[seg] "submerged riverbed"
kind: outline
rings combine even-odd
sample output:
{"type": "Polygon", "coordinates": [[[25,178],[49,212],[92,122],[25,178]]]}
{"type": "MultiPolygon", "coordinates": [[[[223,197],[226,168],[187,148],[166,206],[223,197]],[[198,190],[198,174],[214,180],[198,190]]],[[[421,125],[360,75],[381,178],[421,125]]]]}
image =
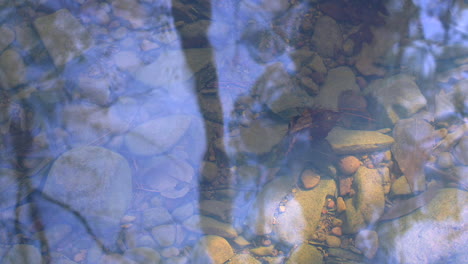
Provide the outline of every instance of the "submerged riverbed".
{"type": "Polygon", "coordinates": [[[0,259],[2,263],[295,263],[462,263],[467,258],[468,114],[468,5],[465,0],[439,1],[395,0],[382,1],[312,0],[236,1],[88,0],[0,0],[0,259]]]}

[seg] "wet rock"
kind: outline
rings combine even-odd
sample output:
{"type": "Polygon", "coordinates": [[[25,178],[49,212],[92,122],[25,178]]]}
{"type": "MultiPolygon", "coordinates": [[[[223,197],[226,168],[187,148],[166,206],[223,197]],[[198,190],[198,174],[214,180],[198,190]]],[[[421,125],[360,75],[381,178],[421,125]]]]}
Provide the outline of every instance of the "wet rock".
{"type": "Polygon", "coordinates": [[[133,261],[124,257],[123,255],[114,253],[116,254],[114,254],[104,255],[100,258],[99,263],[106,264],[135,264],[137,263],[133,261]]]}
{"type": "Polygon", "coordinates": [[[13,206],[18,202],[22,201],[26,196],[30,194],[33,190],[32,188],[26,189],[24,187],[28,182],[29,178],[21,178],[22,173],[21,172],[5,168],[0,168],[0,209],[5,209],[13,206]]]}
{"type": "Polygon", "coordinates": [[[174,94],[177,85],[192,78],[193,74],[204,68],[210,61],[211,49],[204,49],[190,49],[182,51],[178,49],[174,50],[162,50],[160,56],[153,62],[139,69],[135,73],[135,78],[149,86],[156,88],[165,88],[170,94],[174,94]]]}
{"type": "Polygon", "coordinates": [[[148,163],[148,167],[142,171],[141,175],[139,175],[144,186],[146,188],[153,191],[160,192],[162,196],[173,199],[185,196],[190,189],[195,173],[194,169],[188,162],[173,155],[165,155],[152,158],[148,163]]]}
{"type": "Polygon", "coordinates": [[[15,39],[15,32],[7,26],[6,25],[2,25],[0,28],[0,36],[2,36],[1,40],[0,41],[0,52],[1,52],[11,44],[15,39]]]}
{"type": "Polygon", "coordinates": [[[229,264],[261,264],[261,262],[252,256],[248,254],[237,254],[233,256],[230,261],[229,264]]]}
{"type": "Polygon", "coordinates": [[[376,232],[372,230],[362,230],[356,235],[355,240],[355,244],[357,248],[361,250],[368,259],[373,259],[379,247],[379,241],[377,232],[376,232]]]}
{"type": "Polygon", "coordinates": [[[83,75],[79,79],[78,83],[78,87],[81,92],[81,96],[88,99],[90,102],[95,103],[99,105],[106,105],[110,103],[111,97],[111,93],[110,88],[111,84],[108,79],[104,78],[94,78],[83,75]]]}
{"type": "Polygon", "coordinates": [[[185,133],[189,127],[191,122],[191,117],[184,115],[173,115],[164,117],[157,118],[144,123],[130,130],[125,137],[125,144],[129,150],[138,155],[153,155],[160,154],[167,151],[177,143],[185,133]]]}
{"type": "Polygon", "coordinates": [[[330,17],[326,16],[321,16],[317,21],[314,28],[314,33],[312,37],[312,44],[316,47],[317,51],[321,56],[326,57],[335,57],[336,53],[342,50],[343,40],[341,29],[334,19],[330,17]]]}
{"type": "Polygon", "coordinates": [[[412,76],[403,74],[400,74],[383,79],[380,79],[373,82],[364,90],[365,94],[371,97],[371,111],[375,116],[377,120],[383,120],[383,125],[390,126],[395,124],[400,119],[407,118],[414,114],[426,106],[426,100],[420,91],[412,76]]]}
{"type": "Polygon", "coordinates": [[[274,249],[274,245],[269,245],[271,246],[266,246],[256,247],[249,250],[252,254],[259,256],[266,256],[273,255],[274,249]]]}
{"type": "Polygon", "coordinates": [[[241,127],[240,131],[241,135],[241,142],[239,142],[238,150],[243,150],[247,152],[251,152],[257,154],[262,154],[270,152],[273,147],[279,143],[287,133],[288,125],[286,124],[282,124],[268,123],[259,119],[252,122],[249,127],[241,127]],[[260,138],[259,135],[263,135],[260,138]]]}
{"type": "Polygon", "coordinates": [[[273,61],[279,57],[284,53],[286,46],[285,41],[275,31],[270,28],[266,28],[254,23],[249,23],[247,27],[244,31],[243,42],[246,46],[249,52],[249,55],[257,62],[262,64],[273,61]]]}
{"type": "Polygon", "coordinates": [[[177,208],[172,211],[172,216],[173,216],[175,220],[182,221],[193,215],[195,211],[195,207],[193,203],[187,203],[177,208]]]}
{"type": "Polygon", "coordinates": [[[407,195],[412,193],[410,185],[409,185],[407,180],[406,177],[402,176],[403,177],[400,177],[396,180],[393,183],[391,187],[391,193],[394,195],[407,195]]]}
{"type": "Polygon", "coordinates": [[[137,2],[130,0],[116,0],[112,2],[112,7],[114,16],[120,17],[130,22],[133,28],[139,28],[144,26],[147,13],[144,7],[137,2]]]}
{"type": "Polygon", "coordinates": [[[255,200],[247,216],[246,226],[248,226],[253,233],[257,235],[265,235],[270,234],[273,230],[273,220],[274,214],[279,203],[291,190],[294,184],[289,177],[281,176],[266,184],[255,200]]]}
{"type": "Polygon", "coordinates": [[[239,236],[234,239],[233,240],[234,243],[240,247],[242,247],[242,248],[247,246],[251,244],[251,243],[242,236],[239,236]]]}
{"type": "MultiPolygon", "coordinates": [[[[71,104],[65,106],[63,109],[63,114],[62,118],[65,128],[70,135],[74,135],[70,139],[72,145],[79,144],[89,144],[98,140],[106,141],[111,135],[123,132],[128,128],[128,123],[121,114],[117,111],[118,107],[118,103],[109,108],[104,108],[88,104],[71,104]]],[[[131,113],[133,111],[127,108],[127,111],[131,113]]]]}
{"type": "Polygon", "coordinates": [[[329,247],[340,247],[341,243],[341,239],[335,236],[326,236],[326,242],[329,247]]]}
{"type": "Polygon", "coordinates": [[[176,226],[172,225],[162,225],[152,228],[151,232],[153,237],[158,244],[162,247],[168,247],[174,244],[174,243],[176,239],[176,226]]]}
{"type": "Polygon", "coordinates": [[[468,166],[468,136],[463,136],[465,137],[462,137],[454,148],[452,153],[453,153],[454,158],[461,164],[467,166],[468,166]]]}
{"type": "Polygon", "coordinates": [[[343,220],[343,232],[346,234],[355,234],[361,229],[366,227],[366,223],[362,214],[356,206],[356,200],[358,200],[354,197],[349,197],[351,198],[346,198],[344,199],[346,207],[346,209],[345,213],[341,216],[343,220]]]}
{"type": "Polygon", "coordinates": [[[381,133],[375,131],[353,130],[348,130],[337,127],[335,127],[328,135],[326,139],[331,145],[333,150],[338,154],[351,154],[368,152],[372,152],[388,148],[394,143],[394,139],[391,137],[381,133]]]}
{"type": "Polygon", "coordinates": [[[66,224],[59,224],[55,225],[46,227],[44,231],[37,232],[34,236],[34,239],[40,240],[41,239],[46,239],[48,242],[51,248],[53,248],[57,247],[62,240],[70,235],[72,228],[70,225],[66,224]]]}
{"type": "Polygon", "coordinates": [[[334,180],[326,179],[328,180],[322,179],[318,185],[313,189],[304,191],[300,190],[295,193],[294,198],[290,199],[285,205],[284,213],[279,214],[276,218],[277,222],[273,227],[273,229],[279,240],[292,245],[311,239],[315,232],[321,216],[322,209],[327,198],[327,196],[333,196],[336,191],[336,185],[334,180]]]}
{"type": "Polygon", "coordinates": [[[55,13],[37,18],[34,22],[35,27],[39,33],[41,39],[48,51],[54,62],[55,66],[60,67],[64,65],[70,61],[86,52],[93,44],[91,36],[83,25],[66,9],[61,9],[55,13]]]}
{"type": "Polygon", "coordinates": [[[330,70],[324,84],[319,93],[317,97],[316,101],[319,107],[324,109],[338,111],[338,103],[340,94],[345,91],[349,90],[359,92],[360,90],[359,86],[356,83],[356,78],[354,73],[351,68],[343,66],[330,70]]]}
{"type": "Polygon", "coordinates": [[[2,86],[7,85],[3,88],[9,89],[21,84],[27,81],[26,78],[26,68],[22,58],[19,53],[13,49],[9,49],[5,51],[0,55],[0,81],[2,82],[2,86]]]}
{"type": "Polygon", "coordinates": [[[139,248],[134,248],[126,250],[124,256],[129,259],[141,264],[145,263],[150,264],[159,264],[161,261],[161,257],[159,253],[153,249],[152,248],[142,247],[137,247],[139,248]]]}
{"type": "Polygon", "coordinates": [[[457,179],[457,183],[463,186],[468,186],[468,176],[467,178],[468,172],[468,166],[454,166],[452,172],[453,170],[453,176],[457,179]]]}
{"type": "Polygon", "coordinates": [[[368,224],[372,224],[376,222],[380,217],[383,213],[385,204],[385,200],[384,193],[382,185],[382,180],[381,176],[377,170],[373,169],[369,169],[365,167],[360,167],[358,171],[354,174],[354,181],[357,189],[356,192],[356,206],[358,210],[362,213],[363,217],[368,224]]]}
{"type": "Polygon", "coordinates": [[[199,208],[202,214],[217,217],[215,218],[226,220],[230,218],[232,207],[233,205],[229,202],[220,201],[216,200],[202,200],[201,202],[200,200],[199,208]]]}
{"type": "Polygon", "coordinates": [[[453,98],[453,94],[448,94],[444,91],[443,90],[438,93],[440,94],[435,95],[435,108],[434,117],[436,121],[444,121],[454,116],[457,112],[454,102],[456,101],[453,98]]]}
{"type": "Polygon", "coordinates": [[[116,66],[120,69],[124,71],[127,71],[132,72],[139,67],[142,63],[141,59],[139,58],[137,53],[136,52],[128,51],[120,51],[113,56],[113,60],[116,66]]]}
{"type": "Polygon", "coordinates": [[[380,248],[375,262],[383,261],[387,263],[436,263],[450,259],[456,256],[466,259],[468,255],[466,251],[466,241],[468,241],[468,235],[466,231],[466,205],[468,201],[468,197],[467,192],[453,188],[446,188],[440,190],[434,198],[425,206],[410,214],[394,220],[380,223],[376,231],[378,232],[380,248]]]}
{"type": "Polygon", "coordinates": [[[196,232],[205,234],[218,236],[228,238],[234,238],[238,235],[236,230],[230,224],[222,222],[210,217],[199,215],[193,215],[187,219],[183,222],[183,226],[192,232],[196,232]]]}
{"type": "Polygon", "coordinates": [[[31,245],[23,244],[16,244],[11,247],[6,253],[2,260],[2,263],[7,264],[42,264],[42,259],[40,251],[35,247],[31,245]]]}
{"type": "Polygon", "coordinates": [[[167,209],[161,206],[157,206],[159,207],[151,208],[147,209],[143,211],[142,216],[142,223],[145,228],[151,228],[160,225],[170,223],[172,220],[171,214],[169,213],[167,209]]]}
{"type": "Polygon", "coordinates": [[[229,259],[234,255],[234,251],[228,242],[224,238],[217,236],[212,235],[208,235],[201,238],[196,244],[193,250],[192,258],[194,263],[219,264],[225,263],[229,259]]]}
{"type": "Polygon", "coordinates": [[[395,143],[391,148],[393,156],[404,175],[407,179],[412,191],[417,192],[425,190],[425,179],[424,166],[428,160],[435,144],[434,134],[435,136],[434,128],[430,124],[423,120],[419,119],[405,119],[398,121],[393,132],[393,136],[395,139],[395,143]]]}
{"type": "Polygon", "coordinates": [[[305,244],[301,244],[292,251],[289,258],[286,262],[286,264],[301,263],[310,263],[319,264],[323,263],[323,256],[321,252],[315,247],[311,245],[305,244]]]}
{"type": "Polygon", "coordinates": [[[354,156],[347,156],[340,159],[339,163],[339,167],[340,171],[347,175],[350,175],[355,173],[361,165],[361,161],[354,156]]]}
{"type": "Polygon", "coordinates": [[[341,196],[337,198],[337,212],[339,213],[345,211],[346,211],[346,205],[343,198],[341,196]]]}
{"type": "Polygon", "coordinates": [[[305,189],[311,189],[320,183],[320,175],[313,171],[314,170],[307,169],[301,173],[301,182],[305,189]]]}

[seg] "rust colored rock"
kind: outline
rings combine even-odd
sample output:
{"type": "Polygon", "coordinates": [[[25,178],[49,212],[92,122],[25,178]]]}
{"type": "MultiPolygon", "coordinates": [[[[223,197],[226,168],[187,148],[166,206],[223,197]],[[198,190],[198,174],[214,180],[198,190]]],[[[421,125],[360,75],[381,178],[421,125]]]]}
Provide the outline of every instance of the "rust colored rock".
{"type": "Polygon", "coordinates": [[[339,167],[341,172],[347,175],[349,175],[354,174],[361,165],[361,161],[354,156],[346,156],[339,161],[339,167]]]}
{"type": "Polygon", "coordinates": [[[353,179],[352,177],[349,177],[345,178],[341,178],[339,184],[340,196],[345,196],[349,194],[353,191],[352,188],[353,179]]]}
{"type": "Polygon", "coordinates": [[[327,202],[327,208],[332,209],[335,207],[335,201],[334,201],[331,199],[330,198],[327,202]]]}
{"type": "Polygon", "coordinates": [[[341,236],[342,234],[342,228],[340,227],[334,227],[333,229],[332,227],[331,233],[336,236],[341,236]]]}
{"type": "Polygon", "coordinates": [[[305,189],[310,189],[316,186],[320,181],[320,175],[319,175],[312,170],[308,169],[307,169],[303,171],[301,175],[301,181],[305,189]]]}

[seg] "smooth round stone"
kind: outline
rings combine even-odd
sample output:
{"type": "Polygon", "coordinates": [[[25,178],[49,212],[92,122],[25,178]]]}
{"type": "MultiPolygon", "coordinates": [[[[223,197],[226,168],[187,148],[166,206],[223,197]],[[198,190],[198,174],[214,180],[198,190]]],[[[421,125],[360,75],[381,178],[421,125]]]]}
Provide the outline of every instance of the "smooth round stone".
{"type": "Polygon", "coordinates": [[[361,165],[361,163],[359,159],[358,159],[354,156],[347,156],[343,158],[342,158],[339,163],[339,167],[342,172],[347,175],[350,175],[355,173],[361,165]]]}
{"type": "Polygon", "coordinates": [[[305,189],[310,189],[316,186],[320,181],[320,175],[319,175],[312,170],[308,169],[306,170],[304,170],[301,175],[301,180],[303,185],[305,189]]]}

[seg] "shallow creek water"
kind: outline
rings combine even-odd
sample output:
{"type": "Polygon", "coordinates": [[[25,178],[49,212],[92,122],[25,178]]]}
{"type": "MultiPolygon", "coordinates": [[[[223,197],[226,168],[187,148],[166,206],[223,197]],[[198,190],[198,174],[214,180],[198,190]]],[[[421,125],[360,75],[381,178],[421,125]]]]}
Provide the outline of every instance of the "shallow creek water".
{"type": "Polygon", "coordinates": [[[350,263],[465,263],[467,256],[468,115],[468,3],[463,0],[436,1],[432,0],[256,0],[227,1],[196,0],[0,0],[0,263],[58,263],[350,263]]]}

